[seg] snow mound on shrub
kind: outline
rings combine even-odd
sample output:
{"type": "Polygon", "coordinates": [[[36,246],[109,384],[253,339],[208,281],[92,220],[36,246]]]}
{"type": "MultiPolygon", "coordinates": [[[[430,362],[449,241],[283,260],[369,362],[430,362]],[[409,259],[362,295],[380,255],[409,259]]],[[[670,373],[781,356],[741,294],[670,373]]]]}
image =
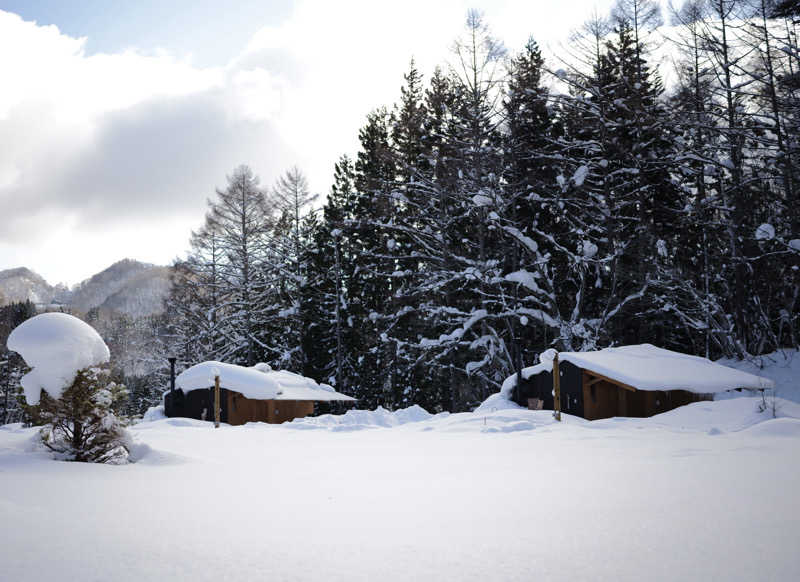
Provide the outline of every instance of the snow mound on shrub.
{"type": "Polygon", "coordinates": [[[64,389],[72,384],[79,370],[108,362],[110,355],[108,348],[98,333],[89,325],[74,316],[62,313],[43,313],[24,322],[12,331],[7,340],[7,348],[20,354],[31,369],[21,380],[26,400],[31,406],[39,403],[41,390],[46,390],[51,397],[59,399],[64,389]]]}

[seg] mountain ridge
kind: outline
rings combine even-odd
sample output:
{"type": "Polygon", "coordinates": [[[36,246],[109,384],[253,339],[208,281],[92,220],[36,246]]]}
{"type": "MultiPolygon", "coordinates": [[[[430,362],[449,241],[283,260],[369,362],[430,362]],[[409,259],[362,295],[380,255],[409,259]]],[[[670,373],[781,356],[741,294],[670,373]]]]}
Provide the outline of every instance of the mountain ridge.
{"type": "Polygon", "coordinates": [[[0,270],[0,305],[29,300],[41,307],[58,306],[84,313],[96,307],[137,317],[163,313],[163,302],[170,290],[169,267],[151,264],[128,258],[124,258],[70,288],[63,284],[51,285],[40,275],[28,267],[22,266],[0,270]]]}

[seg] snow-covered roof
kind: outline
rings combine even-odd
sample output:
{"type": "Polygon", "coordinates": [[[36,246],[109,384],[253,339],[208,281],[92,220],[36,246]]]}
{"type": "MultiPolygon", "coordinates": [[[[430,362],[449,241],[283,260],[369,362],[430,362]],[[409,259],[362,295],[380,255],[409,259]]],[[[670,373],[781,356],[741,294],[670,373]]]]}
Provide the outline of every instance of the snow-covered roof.
{"type": "Polygon", "coordinates": [[[278,383],[281,387],[281,391],[276,399],[279,400],[304,400],[327,401],[356,401],[352,397],[336,392],[332,387],[326,384],[319,384],[312,379],[286,371],[269,371],[264,373],[278,383]]]}
{"type": "Polygon", "coordinates": [[[240,393],[250,399],[272,400],[355,401],[355,399],[337,392],[331,386],[319,384],[312,379],[286,371],[274,371],[264,364],[259,364],[254,367],[246,367],[214,361],[208,361],[193,366],[176,376],[176,387],[187,393],[193,390],[206,389],[214,385],[215,376],[220,376],[220,387],[240,393]]]}
{"type": "Polygon", "coordinates": [[[8,349],[19,353],[32,370],[22,377],[21,381],[27,403],[31,405],[38,404],[42,388],[53,398],[60,398],[62,392],[74,382],[77,372],[88,367],[106,363],[110,357],[108,348],[98,333],[89,325],[75,317],[64,313],[43,313],[27,320],[14,329],[9,336],[7,342],[8,349]]]}
{"type": "MultiPolygon", "coordinates": [[[[650,391],[681,390],[706,394],[722,392],[739,388],[762,389],[773,388],[774,384],[771,380],[715,363],[703,357],[693,356],[656,347],[648,344],[609,348],[586,352],[558,352],[559,360],[569,362],[585,370],[596,373],[639,390],[650,391]]],[[[541,363],[523,370],[523,378],[527,379],[541,372],[550,372],[555,351],[550,349],[540,357],[541,363]]],[[[510,390],[514,382],[507,382],[510,390]]]]}

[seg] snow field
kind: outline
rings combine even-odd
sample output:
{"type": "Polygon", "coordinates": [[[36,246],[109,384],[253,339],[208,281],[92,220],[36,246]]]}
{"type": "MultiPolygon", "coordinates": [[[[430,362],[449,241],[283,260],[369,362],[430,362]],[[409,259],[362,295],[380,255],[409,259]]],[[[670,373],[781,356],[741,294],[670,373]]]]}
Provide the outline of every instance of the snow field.
{"type": "Polygon", "coordinates": [[[365,421],[358,430],[334,431],[329,420],[311,429],[257,423],[214,430],[209,424],[184,418],[142,422],[131,429],[140,445],[133,453],[138,462],[122,467],[54,462],[45,454],[30,452],[34,430],[12,425],[0,429],[0,558],[3,580],[81,579],[86,580],[507,580],[788,580],[800,577],[796,532],[800,531],[800,468],[800,404],[781,401],[782,419],[757,413],[758,398],[703,402],[651,419],[611,419],[591,423],[568,416],[558,425],[547,411],[503,410],[424,417],[418,411],[405,414],[409,421],[381,429],[365,421]]]}

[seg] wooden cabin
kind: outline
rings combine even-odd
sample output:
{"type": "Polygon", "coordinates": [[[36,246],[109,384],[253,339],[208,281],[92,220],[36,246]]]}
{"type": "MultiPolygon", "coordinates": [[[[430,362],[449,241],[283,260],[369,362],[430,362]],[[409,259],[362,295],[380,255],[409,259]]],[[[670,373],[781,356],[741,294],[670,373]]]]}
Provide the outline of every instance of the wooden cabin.
{"type": "Polygon", "coordinates": [[[164,395],[165,414],[169,417],[182,417],[214,421],[214,402],[215,378],[219,376],[220,388],[220,421],[232,425],[240,425],[250,422],[282,423],[313,414],[316,403],[353,403],[356,399],[335,391],[332,387],[318,383],[311,379],[286,371],[273,371],[263,363],[251,368],[216,362],[204,362],[188,369],[175,378],[174,387],[164,395]]]}
{"type": "MultiPolygon", "coordinates": [[[[590,420],[614,417],[650,417],[693,402],[713,399],[715,394],[735,390],[762,390],[772,388],[774,384],[770,380],[714,363],[707,359],[671,351],[646,344],[611,348],[590,352],[564,352],[557,354],[560,383],[560,408],[562,412],[590,420]]],[[[533,409],[554,409],[553,363],[555,351],[549,350],[542,355],[540,364],[523,370],[521,382],[517,382],[515,374],[506,384],[510,398],[518,404],[533,409]]]]}

